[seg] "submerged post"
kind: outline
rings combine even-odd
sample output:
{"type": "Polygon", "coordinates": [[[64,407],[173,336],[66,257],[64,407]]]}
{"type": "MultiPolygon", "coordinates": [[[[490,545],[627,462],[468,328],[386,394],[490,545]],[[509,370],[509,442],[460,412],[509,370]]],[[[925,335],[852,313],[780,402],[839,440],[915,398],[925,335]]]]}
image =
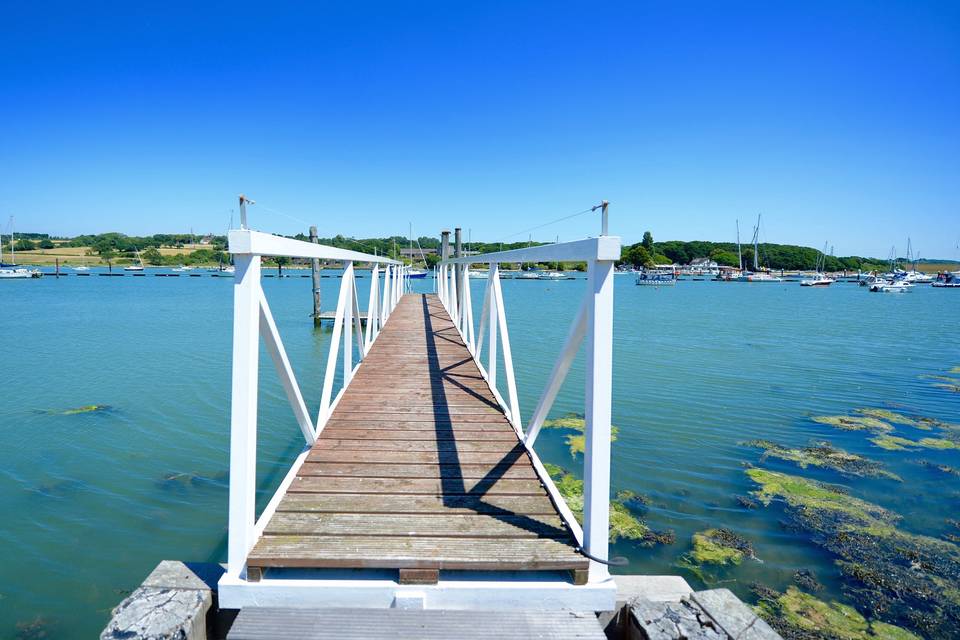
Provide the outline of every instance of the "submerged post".
{"type": "MultiPolygon", "coordinates": [[[[318,258],[311,259],[311,269],[313,296],[313,316],[314,326],[321,326],[321,302],[320,285],[319,262],[318,258]]],[[[318,238],[316,225],[309,228],[309,235],[310,241],[314,244],[318,244],[318,238]]]]}

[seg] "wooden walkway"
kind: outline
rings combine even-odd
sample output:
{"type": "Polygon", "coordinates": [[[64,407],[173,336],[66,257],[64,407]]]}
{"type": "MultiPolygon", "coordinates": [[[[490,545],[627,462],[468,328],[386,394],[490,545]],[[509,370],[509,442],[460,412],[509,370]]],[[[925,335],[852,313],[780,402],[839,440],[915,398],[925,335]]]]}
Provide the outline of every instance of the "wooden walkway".
{"type": "Polygon", "coordinates": [[[585,583],[588,565],[537,475],[529,457],[498,404],[441,303],[434,295],[406,294],[391,315],[248,558],[248,573],[253,580],[264,570],[289,567],[397,569],[402,583],[436,583],[440,570],[571,571],[574,583],[585,583]]]}

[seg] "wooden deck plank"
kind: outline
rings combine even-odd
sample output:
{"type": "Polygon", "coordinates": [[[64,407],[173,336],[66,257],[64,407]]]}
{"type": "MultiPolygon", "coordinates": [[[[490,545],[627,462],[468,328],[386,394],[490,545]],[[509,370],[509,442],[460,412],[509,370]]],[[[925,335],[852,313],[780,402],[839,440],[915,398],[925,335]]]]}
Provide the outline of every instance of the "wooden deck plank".
{"type": "Polygon", "coordinates": [[[543,496],[512,496],[486,495],[481,498],[466,496],[369,495],[357,494],[307,494],[287,493],[278,506],[277,512],[296,511],[323,513],[382,513],[405,514],[415,513],[426,514],[461,514],[494,513],[506,515],[556,515],[555,507],[544,491],[543,496]]]}
{"type": "Polygon", "coordinates": [[[557,570],[579,568],[585,564],[584,557],[565,541],[551,538],[526,539],[522,538],[510,539],[509,544],[497,539],[473,537],[457,538],[402,536],[330,536],[264,535],[248,557],[248,566],[271,567],[373,568],[435,568],[443,570],[557,570]]]}
{"type": "Polygon", "coordinates": [[[521,516],[458,515],[388,514],[318,514],[298,512],[283,512],[275,515],[264,532],[268,535],[355,535],[360,530],[371,536],[461,537],[522,538],[537,538],[541,537],[564,538],[570,534],[559,517],[551,515],[521,516]]]}
{"type": "Polygon", "coordinates": [[[435,479],[423,478],[336,478],[309,476],[298,476],[291,483],[287,493],[349,493],[410,494],[448,496],[465,494],[488,495],[494,494],[507,495],[543,495],[543,490],[540,484],[527,478],[501,478],[494,472],[490,478],[479,478],[467,479],[457,476],[448,476],[435,479]]]}
{"type": "Polygon", "coordinates": [[[397,306],[314,444],[249,556],[250,568],[293,567],[418,570],[584,570],[588,565],[534,470],[529,456],[436,296],[406,295],[397,306]]]}
{"type": "Polygon", "coordinates": [[[503,478],[522,478],[537,479],[536,474],[532,467],[524,461],[519,461],[509,465],[494,466],[488,465],[407,465],[392,464],[328,462],[320,463],[305,462],[301,468],[298,477],[318,476],[333,477],[403,478],[438,478],[444,475],[458,474],[465,479],[482,478],[494,471],[503,478]]]}

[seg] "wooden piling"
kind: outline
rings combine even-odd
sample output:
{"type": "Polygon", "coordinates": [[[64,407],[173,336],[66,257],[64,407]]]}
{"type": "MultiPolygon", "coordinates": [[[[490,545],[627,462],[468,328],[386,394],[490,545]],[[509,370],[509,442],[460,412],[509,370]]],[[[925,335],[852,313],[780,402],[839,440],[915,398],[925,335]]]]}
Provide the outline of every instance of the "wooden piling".
{"type": "MultiPolygon", "coordinates": [[[[314,326],[321,326],[321,301],[320,286],[319,259],[315,258],[311,260],[311,270],[313,294],[313,314],[314,326]]],[[[318,244],[317,226],[311,226],[309,230],[310,241],[315,244],[318,244]]]]}

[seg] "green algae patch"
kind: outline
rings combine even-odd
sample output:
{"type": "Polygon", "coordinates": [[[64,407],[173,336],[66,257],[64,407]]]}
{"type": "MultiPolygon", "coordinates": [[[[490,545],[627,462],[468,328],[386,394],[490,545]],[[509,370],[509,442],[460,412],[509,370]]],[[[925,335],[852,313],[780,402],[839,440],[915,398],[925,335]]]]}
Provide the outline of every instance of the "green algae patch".
{"type": "Polygon", "coordinates": [[[856,413],[883,421],[912,427],[923,430],[930,430],[932,427],[928,422],[918,418],[912,418],[899,413],[884,409],[865,408],[855,410],[856,413]]]}
{"type": "Polygon", "coordinates": [[[916,448],[919,444],[911,440],[897,436],[887,435],[882,435],[870,439],[870,442],[881,448],[894,451],[905,450],[912,448],[916,448]]]}
{"type": "Polygon", "coordinates": [[[960,375],[960,366],[955,366],[949,370],[949,373],[952,374],[956,375],[960,375]]]}
{"type": "Polygon", "coordinates": [[[937,449],[960,449],[960,444],[948,439],[938,438],[931,438],[923,438],[918,441],[918,445],[926,448],[937,449]]]}
{"type": "Polygon", "coordinates": [[[854,431],[867,431],[875,433],[887,433],[894,430],[894,427],[888,423],[875,417],[865,415],[861,416],[836,415],[834,416],[815,416],[811,418],[815,422],[832,426],[843,430],[854,431]]]}
{"type": "Polygon", "coordinates": [[[53,410],[39,411],[38,413],[50,415],[61,415],[66,416],[100,412],[107,412],[113,409],[110,405],[93,404],[62,410],[53,410]]]}
{"type": "MultiPolygon", "coordinates": [[[[636,517],[627,506],[626,500],[619,497],[611,501],[609,514],[610,522],[609,541],[613,543],[622,540],[634,541],[648,547],[657,544],[673,544],[676,535],[671,531],[654,531],[642,520],[636,517]]],[[[553,480],[559,492],[579,522],[583,522],[584,498],[584,482],[558,465],[544,464],[545,468],[553,480]]],[[[632,497],[638,495],[631,492],[619,492],[618,496],[632,497]]]]}
{"type": "Polygon", "coordinates": [[[902,481],[900,477],[884,469],[882,464],[835,447],[827,442],[821,442],[809,447],[799,448],[790,448],[765,440],[754,440],[742,443],[746,446],[762,449],[764,453],[761,462],[771,457],[794,463],[802,469],[810,466],[829,469],[850,476],[884,478],[902,481]]]}
{"type": "MultiPolygon", "coordinates": [[[[585,450],[585,419],[581,414],[573,413],[569,413],[557,418],[544,421],[542,428],[571,430],[579,433],[565,435],[565,442],[570,450],[571,456],[576,457],[577,454],[584,454],[585,450]]],[[[616,441],[619,430],[617,426],[611,426],[611,442],[616,441]]]]}
{"type": "Polygon", "coordinates": [[[931,385],[937,388],[944,389],[956,393],[960,393],[960,384],[941,382],[931,385]]]}
{"type": "Polygon", "coordinates": [[[919,448],[937,449],[941,450],[950,449],[960,449],[960,443],[948,438],[934,438],[928,437],[915,441],[896,436],[888,435],[873,437],[869,440],[875,445],[888,450],[903,450],[919,448]]]}
{"type": "Polygon", "coordinates": [[[692,536],[693,548],[690,555],[695,564],[737,565],[741,563],[744,557],[754,557],[752,546],[747,540],[727,529],[716,528],[697,533],[692,536]]]}
{"type": "Polygon", "coordinates": [[[786,638],[806,637],[843,640],[922,640],[918,636],[903,628],[876,620],[869,620],[853,607],[836,601],[826,602],[800,590],[791,585],[783,595],[770,590],[757,606],[758,613],[786,638]]]}
{"type": "Polygon", "coordinates": [[[864,524],[874,525],[883,525],[891,523],[897,519],[896,515],[878,506],[849,495],[841,488],[812,480],[759,468],[746,470],[747,475],[755,482],[760,485],[760,489],[752,493],[765,505],[769,505],[775,498],[783,499],[789,506],[799,509],[819,509],[837,512],[864,524]]]}
{"type": "MultiPolygon", "coordinates": [[[[883,508],[850,495],[840,488],[800,477],[755,468],[745,471],[760,487],[754,494],[766,505],[777,499],[786,503],[786,526],[810,531],[812,541],[836,557],[836,563],[844,579],[844,592],[869,616],[894,621],[914,632],[932,638],[950,638],[960,626],[960,608],[954,598],[960,593],[960,547],[948,541],[903,531],[897,527],[898,515],[883,508]]],[[[883,626],[876,632],[872,626],[867,629],[873,636],[827,635],[823,637],[898,637],[876,635],[893,631],[883,626]]]]}

